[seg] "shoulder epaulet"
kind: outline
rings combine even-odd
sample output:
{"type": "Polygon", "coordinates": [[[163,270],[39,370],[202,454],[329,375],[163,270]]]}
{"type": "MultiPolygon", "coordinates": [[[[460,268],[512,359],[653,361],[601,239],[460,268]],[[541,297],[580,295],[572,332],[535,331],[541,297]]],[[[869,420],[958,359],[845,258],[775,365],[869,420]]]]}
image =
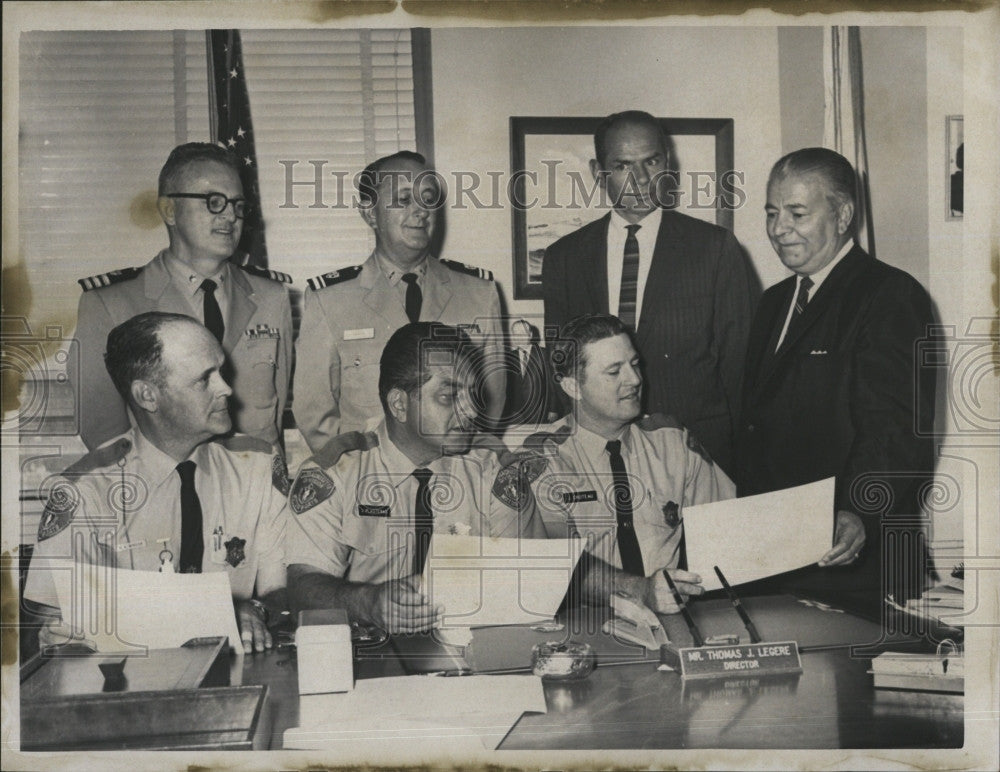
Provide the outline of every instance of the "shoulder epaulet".
{"type": "Polygon", "coordinates": [[[465,264],[457,261],[445,259],[441,259],[440,262],[451,270],[489,281],[493,281],[494,277],[491,271],[474,266],[465,264]]]}
{"type": "Polygon", "coordinates": [[[546,431],[542,431],[536,432],[530,435],[523,441],[522,446],[525,450],[534,449],[542,449],[546,442],[552,442],[559,446],[569,437],[571,432],[569,426],[563,425],[554,432],[546,431]]]}
{"type": "Polygon", "coordinates": [[[356,278],[360,273],[362,269],[362,265],[356,265],[329,272],[316,277],[312,278],[307,281],[307,286],[314,291],[356,278]]]}
{"type": "Polygon", "coordinates": [[[63,472],[63,476],[69,478],[79,477],[101,468],[112,466],[125,457],[133,445],[127,437],[121,437],[108,445],[102,446],[87,454],[69,467],[63,472]]]}
{"type": "Polygon", "coordinates": [[[272,270],[258,266],[248,264],[239,266],[242,270],[252,275],[262,278],[284,283],[292,283],[292,277],[288,274],[278,271],[272,270]]]}
{"type": "Polygon", "coordinates": [[[139,275],[142,271],[144,267],[131,267],[115,270],[77,280],[85,292],[109,286],[132,279],[139,275]]]}
{"type": "Polygon", "coordinates": [[[274,452],[274,447],[269,443],[264,440],[249,435],[237,433],[233,435],[215,440],[219,445],[234,453],[245,452],[257,452],[271,454],[274,452]]]}
{"type": "Polygon", "coordinates": [[[373,432],[364,432],[352,431],[335,436],[317,453],[311,458],[311,462],[323,469],[331,468],[336,464],[344,453],[358,450],[366,451],[378,446],[378,436],[373,432]]]}
{"type": "Polygon", "coordinates": [[[663,428],[682,429],[685,427],[675,417],[659,413],[655,413],[642,417],[636,424],[640,430],[648,432],[663,428]]]}

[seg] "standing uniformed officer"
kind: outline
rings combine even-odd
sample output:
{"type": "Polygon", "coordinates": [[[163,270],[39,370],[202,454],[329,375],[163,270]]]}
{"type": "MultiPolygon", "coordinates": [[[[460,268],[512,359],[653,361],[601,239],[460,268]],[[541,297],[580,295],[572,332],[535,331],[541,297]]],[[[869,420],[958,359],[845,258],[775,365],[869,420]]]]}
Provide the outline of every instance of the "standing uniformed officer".
{"type": "Polygon", "coordinates": [[[285,575],[284,558],[285,506],[288,482],[283,459],[266,442],[242,434],[212,440],[230,432],[232,424],[226,401],[232,392],[221,374],[225,357],[215,338],[198,321],[183,315],[147,311],[114,328],[108,336],[106,363],[110,377],[134,414],[137,425],[69,467],[50,489],[26,583],[25,598],[49,606],[59,606],[49,568],[54,560],[73,558],[85,563],[145,571],[226,572],[231,582],[245,651],[262,650],[272,644],[266,626],[267,608],[284,608],[285,575]]]}
{"type": "Polygon", "coordinates": [[[483,383],[484,417],[490,426],[499,420],[505,396],[503,365],[503,336],[498,292],[490,272],[452,261],[440,260],[429,253],[443,194],[433,171],[429,169],[422,155],[403,150],[369,164],[359,177],[359,199],[362,218],[375,232],[376,244],[373,253],[363,264],[328,273],[308,281],[298,342],[293,411],[299,428],[313,452],[318,452],[330,439],[343,432],[364,429],[382,414],[378,396],[379,359],[390,335],[409,321],[436,321],[462,327],[496,365],[489,367],[483,383]]]}
{"type": "Polygon", "coordinates": [[[173,149],[160,173],[157,206],[168,232],[169,246],[143,267],[122,269],[80,280],[84,290],[79,304],[76,336],[80,350],[70,377],[79,385],[80,435],[90,450],[130,428],[125,402],[119,397],[104,368],[102,357],[107,336],[111,328],[138,314],[151,310],[183,313],[202,321],[220,342],[228,360],[226,374],[232,386],[231,412],[236,430],[275,444],[281,440],[281,423],[288,390],[292,351],[292,324],[288,293],[283,283],[292,281],[287,275],[251,266],[236,266],[229,261],[240,240],[246,206],[237,161],[222,147],[206,143],[188,143],[173,149]]]}
{"type": "Polygon", "coordinates": [[[291,600],[299,608],[344,607],[352,620],[378,625],[390,632],[414,632],[431,628],[440,621],[441,608],[432,607],[418,589],[432,532],[495,537],[545,537],[533,510],[515,501],[510,507],[491,496],[491,486],[501,466],[495,451],[471,446],[474,414],[471,391],[481,360],[478,348],[457,328],[424,321],[403,326],[391,336],[381,357],[378,390],[385,417],[372,432],[342,434],[302,466],[290,490],[289,505],[293,512],[287,551],[291,600]]]}
{"type": "Polygon", "coordinates": [[[614,316],[595,314],[575,318],[563,327],[552,356],[557,379],[575,407],[568,416],[526,439],[512,464],[500,476],[511,487],[529,481],[549,538],[579,533],[587,541],[591,567],[585,586],[591,600],[602,603],[611,589],[625,590],[659,612],[675,611],[676,606],[661,571],[668,568],[683,594],[701,594],[700,577],[680,569],[683,507],[734,497],[735,486],[690,433],[673,419],[657,414],[639,419],[642,384],[638,357],[627,328],[614,316]]]}

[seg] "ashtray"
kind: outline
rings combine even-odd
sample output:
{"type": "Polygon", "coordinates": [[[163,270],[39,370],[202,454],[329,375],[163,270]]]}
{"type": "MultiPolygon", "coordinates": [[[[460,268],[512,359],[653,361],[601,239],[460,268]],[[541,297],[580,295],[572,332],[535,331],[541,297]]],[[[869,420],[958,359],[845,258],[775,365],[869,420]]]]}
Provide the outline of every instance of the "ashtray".
{"type": "Polygon", "coordinates": [[[532,651],[532,672],[546,680],[561,681],[568,681],[584,679],[594,670],[596,662],[592,648],[589,644],[571,641],[567,642],[548,642],[536,644],[532,651]]]}

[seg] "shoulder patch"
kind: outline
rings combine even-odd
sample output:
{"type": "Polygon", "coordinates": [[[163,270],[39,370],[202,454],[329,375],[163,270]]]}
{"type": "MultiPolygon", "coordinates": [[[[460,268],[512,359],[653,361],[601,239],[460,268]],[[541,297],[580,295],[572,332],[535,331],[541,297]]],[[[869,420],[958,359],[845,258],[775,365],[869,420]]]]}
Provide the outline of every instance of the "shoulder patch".
{"type": "Polygon", "coordinates": [[[124,458],[133,445],[127,437],[122,437],[110,444],[97,448],[70,466],[63,472],[63,476],[70,478],[78,477],[98,469],[114,465],[124,458]]]}
{"type": "Polygon", "coordinates": [[[292,283],[292,278],[289,274],[257,266],[246,264],[248,265],[240,265],[239,268],[248,273],[259,277],[283,283],[292,283]]]}
{"type": "Polygon", "coordinates": [[[492,271],[484,269],[452,260],[445,259],[441,259],[440,262],[451,270],[489,281],[493,281],[494,277],[492,271]]]}
{"type": "Polygon", "coordinates": [[[704,461],[710,465],[713,464],[713,460],[707,451],[696,437],[689,431],[687,433],[686,443],[688,448],[699,455],[704,461]]]}
{"type": "Polygon", "coordinates": [[[135,278],[142,272],[143,267],[130,267],[115,270],[85,278],[79,279],[78,282],[85,292],[109,286],[135,278]]]}
{"type": "Polygon", "coordinates": [[[72,522],[80,502],[80,494],[75,484],[63,478],[55,483],[49,493],[39,527],[37,536],[38,542],[43,541],[54,536],[63,530],[72,522]]]}
{"type": "Polygon", "coordinates": [[[365,432],[352,431],[335,436],[317,453],[312,457],[312,461],[322,469],[328,469],[335,465],[343,454],[349,452],[357,450],[366,451],[378,446],[378,436],[373,432],[365,432]]]}
{"type": "Polygon", "coordinates": [[[361,273],[362,265],[356,265],[323,274],[317,277],[312,278],[307,281],[307,286],[314,291],[356,278],[361,273]]]}
{"type": "Polygon", "coordinates": [[[300,471],[290,489],[288,499],[290,508],[297,514],[301,514],[316,506],[331,496],[335,489],[335,485],[329,476],[321,469],[314,467],[308,467],[300,471]]]}
{"type": "Polygon", "coordinates": [[[281,494],[287,497],[290,490],[290,481],[288,475],[287,465],[284,458],[277,452],[272,457],[271,465],[272,477],[272,484],[281,494]]]}
{"type": "Polygon", "coordinates": [[[635,423],[640,430],[648,432],[663,428],[684,429],[683,424],[673,416],[658,413],[654,413],[643,417],[635,423]]]}
{"type": "Polygon", "coordinates": [[[510,508],[519,509],[529,500],[531,483],[539,477],[548,465],[548,459],[543,456],[533,452],[510,453],[504,460],[504,466],[499,470],[492,487],[492,494],[510,508]]]}

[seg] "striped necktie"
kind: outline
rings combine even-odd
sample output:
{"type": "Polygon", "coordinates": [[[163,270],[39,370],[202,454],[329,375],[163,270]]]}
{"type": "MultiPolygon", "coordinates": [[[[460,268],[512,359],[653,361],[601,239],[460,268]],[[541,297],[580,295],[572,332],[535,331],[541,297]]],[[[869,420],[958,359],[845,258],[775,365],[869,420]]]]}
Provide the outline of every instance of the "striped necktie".
{"type": "Polygon", "coordinates": [[[619,300],[618,317],[625,326],[633,330],[636,326],[636,314],[639,261],[639,248],[636,233],[642,226],[637,224],[631,224],[626,227],[628,234],[625,242],[619,300]]]}

